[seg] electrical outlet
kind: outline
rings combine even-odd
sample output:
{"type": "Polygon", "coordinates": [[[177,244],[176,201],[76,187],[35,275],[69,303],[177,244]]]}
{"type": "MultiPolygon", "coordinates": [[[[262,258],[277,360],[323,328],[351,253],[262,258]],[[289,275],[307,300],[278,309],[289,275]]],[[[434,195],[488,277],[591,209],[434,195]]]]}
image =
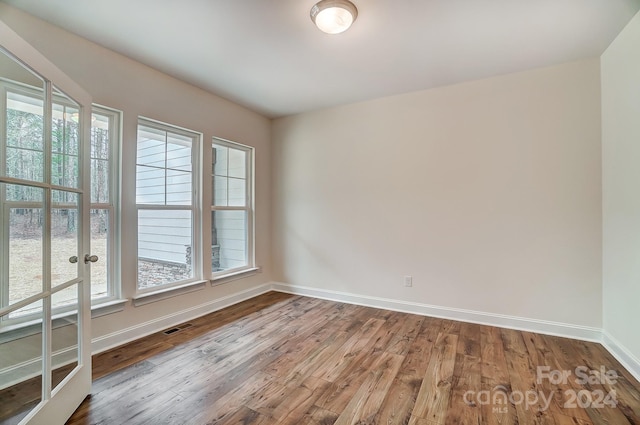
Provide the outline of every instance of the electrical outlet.
{"type": "Polygon", "coordinates": [[[412,276],[405,276],[404,279],[404,286],[407,287],[412,287],[412,276]]]}

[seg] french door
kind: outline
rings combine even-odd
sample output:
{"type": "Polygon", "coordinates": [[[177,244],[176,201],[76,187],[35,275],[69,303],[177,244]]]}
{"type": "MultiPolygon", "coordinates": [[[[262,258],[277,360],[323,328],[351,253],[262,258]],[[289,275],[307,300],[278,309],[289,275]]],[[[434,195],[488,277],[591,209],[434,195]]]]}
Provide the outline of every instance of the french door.
{"type": "Polygon", "coordinates": [[[91,117],[91,99],[85,92],[0,20],[0,423],[62,425],[89,393],[91,385],[89,264],[98,259],[89,255],[89,141],[91,117]]]}

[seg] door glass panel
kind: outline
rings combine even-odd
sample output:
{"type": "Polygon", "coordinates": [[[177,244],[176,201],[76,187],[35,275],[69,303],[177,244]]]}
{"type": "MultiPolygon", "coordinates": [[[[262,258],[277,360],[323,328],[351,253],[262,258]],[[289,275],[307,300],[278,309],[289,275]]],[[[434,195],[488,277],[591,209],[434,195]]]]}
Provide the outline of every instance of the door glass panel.
{"type": "MultiPolygon", "coordinates": [[[[44,222],[42,201],[43,197],[43,189],[9,184],[0,184],[0,221],[2,225],[1,233],[3,242],[0,246],[0,262],[2,266],[0,272],[0,297],[5,305],[10,305],[41,292],[43,288],[43,230],[44,222]]],[[[28,312],[28,307],[13,314],[28,312]]]]}
{"type": "Polygon", "coordinates": [[[0,50],[0,91],[2,98],[4,115],[3,119],[6,125],[6,142],[0,152],[2,159],[0,166],[0,175],[27,180],[43,182],[44,150],[44,81],[0,50]]]}
{"type": "Polygon", "coordinates": [[[71,373],[78,364],[78,337],[79,337],[77,316],[79,295],[78,297],[78,285],[74,284],[52,295],[52,306],[54,307],[54,318],[52,326],[52,388],[54,388],[67,376],[71,373]],[[58,310],[61,314],[55,314],[58,310]]]}
{"type": "Polygon", "coordinates": [[[4,50],[0,49],[0,75],[4,80],[16,82],[29,86],[38,88],[42,90],[44,86],[43,79],[24,66],[20,62],[15,60],[12,56],[8,55],[4,50]]]}
{"type": "MultiPolygon", "coordinates": [[[[42,399],[42,313],[33,319],[38,323],[29,327],[27,336],[23,335],[19,338],[11,332],[3,333],[0,339],[0,423],[16,424],[32,410],[42,399]]],[[[40,300],[24,308],[31,311],[42,312],[42,300],[40,300]]],[[[6,323],[10,318],[7,315],[0,317],[0,323],[6,323]]]]}
{"type": "Polygon", "coordinates": [[[69,281],[78,277],[78,264],[83,264],[83,260],[78,253],[79,239],[79,198],[78,194],[70,192],[53,190],[52,195],[51,226],[51,277],[52,287],[69,281]],[[71,257],[76,257],[77,261],[75,263],[70,261],[71,257]]]}
{"type": "Polygon", "coordinates": [[[44,156],[44,139],[43,106],[42,93],[32,90],[20,92],[16,89],[7,87],[6,100],[6,125],[7,137],[5,166],[7,176],[21,179],[42,182],[43,178],[44,156]]]}
{"type": "Polygon", "coordinates": [[[52,295],[52,304],[53,314],[56,318],[59,314],[63,314],[77,307],[77,302],[78,298],[77,293],[77,286],[75,284],[63,289],[56,292],[52,295]]]}
{"type": "MultiPolygon", "coordinates": [[[[50,413],[60,414],[59,408],[80,401],[87,394],[90,382],[89,373],[74,377],[74,385],[61,385],[64,379],[75,366],[90,364],[87,351],[79,350],[80,330],[89,335],[89,322],[78,326],[79,292],[83,284],[78,277],[83,259],[71,265],[69,257],[78,256],[83,242],[81,224],[88,230],[88,214],[81,208],[79,188],[86,186],[82,180],[81,165],[82,111],[90,107],[88,95],[72,84],[63,84],[77,99],[84,99],[81,106],[69,96],[54,87],[55,82],[40,77],[6,51],[3,46],[33,59],[33,69],[42,70],[42,76],[53,72],[54,67],[16,35],[8,32],[0,47],[0,307],[4,309],[0,317],[0,423],[18,423],[29,415],[36,423],[48,423],[50,413]],[[85,356],[84,361],[79,361],[79,351],[85,356]],[[51,394],[52,385],[57,391],[51,394]]],[[[63,421],[51,418],[55,423],[63,421]]]]}
{"type": "Polygon", "coordinates": [[[4,186],[2,192],[5,196],[5,201],[13,201],[19,203],[34,203],[42,204],[44,197],[43,189],[31,186],[8,184],[4,186]]]}

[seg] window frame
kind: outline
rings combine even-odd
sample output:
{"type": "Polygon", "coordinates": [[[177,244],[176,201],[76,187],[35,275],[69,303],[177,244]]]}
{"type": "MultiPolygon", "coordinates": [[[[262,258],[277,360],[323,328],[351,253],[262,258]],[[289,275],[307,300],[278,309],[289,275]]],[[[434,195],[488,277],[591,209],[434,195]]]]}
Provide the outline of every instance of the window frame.
{"type": "MultiPolygon", "coordinates": [[[[217,211],[246,211],[246,241],[247,263],[245,266],[228,269],[215,272],[212,269],[211,276],[212,282],[218,281],[236,275],[251,271],[256,270],[255,253],[255,197],[254,193],[255,183],[254,179],[255,173],[255,148],[251,146],[218,137],[213,137],[211,144],[212,151],[214,149],[214,145],[218,145],[245,152],[246,156],[245,162],[246,180],[245,206],[214,206],[215,198],[212,194],[211,205],[211,213],[217,211]]],[[[214,168],[215,164],[212,157],[210,174],[211,178],[212,192],[213,188],[214,168]]],[[[210,231],[214,229],[215,223],[211,220],[211,226],[210,231]]],[[[211,246],[213,246],[213,241],[209,240],[211,246]]],[[[211,257],[208,261],[212,261],[211,257]]]]}
{"type": "MultiPolygon", "coordinates": [[[[92,308],[101,305],[111,303],[120,299],[122,290],[120,282],[120,258],[118,254],[120,246],[120,176],[121,162],[120,153],[122,137],[122,112],[112,108],[96,104],[91,104],[91,114],[96,113],[110,117],[109,140],[109,202],[105,204],[98,204],[90,203],[90,209],[94,209],[94,205],[99,205],[99,209],[109,209],[108,251],[107,282],[107,292],[105,296],[94,298],[90,295],[92,308]]],[[[0,78],[0,95],[2,99],[0,107],[0,122],[4,123],[5,130],[0,136],[0,151],[5,157],[7,146],[6,121],[7,99],[10,93],[37,99],[41,96],[39,89],[22,83],[0,78]]],[[[18,317],[3,320],[1,324],[3,329],[9,329],[14,327],[27,325],[33,321],[37,313],[27,313],[18,317]]],[[[39,204],[29,201],[4,201],[5,206],[13,208],[32,208],[39,204]]],[[[55,90],[52,95],[54,103],[63,107],[72,107],[76,106],[62,96],[56,95],[55,90]]],[[[63,316],[73,311],[74,307],[61,306],[54,308],[54,317],[63,316]]],[[[8,288],[2,287],[0,291],[0,307],[4,306],[8,299],[8,288]]],[[[77,207],[74,203],[54,202],[51,207],[60,209],[77,207]]],[[[64,186],[59,186],[60,190],[64,190],[64,186]]],[[[92,183],[90,179],[90,189],[92,183]]]]}
{"type": "MultiPolygon", "coordinates": [[[[92,104],[92,117],[94,113],[109,117],[109,166],[109,201],[105,203],[92,203],[90,195],[90,211],[96,209],[106,209],[109,214],[109,221],[107,237],[107,279],[107,292],[105,296],[94,298],[91,293],[91,302],[92,306],[103,304],[121,299],[122,290],[121,279],[121,231],[121,174],[122,122],[122,111],[96,104],[92,104]]],[[[89,161],[93,159],[89,151],[89,161]]],[[[90,183],[91,191],[93,188],[93,182],[90,183]]]]}
{"type": "Polygon", "coordinates": [[[135,298],[160,292],[165,292],[171,289],[198,283],[202,281],[203,250],[202,233],[202,194],[202,175],[201,171],[202,145],[203,134],[199,132],[145,117],[139,116],[137,123],[137,133],[142,125],[168,133],[172,133],[192,139],[191,154],[191,176],[192,190],[190,206],[183,205],[141,204],[137,202],[137,171],[138,163],[137,154],[138,138],[136,138],[136,182],[134,186],[135,198],[135,214],[136,229],[139,230],[139,214],[140,210],[155,211],[187,210],[191,212],[192,227],[191,232],[191,243],[192,277],[180,280],[140,289],[139,274],[139,244],[138,235],[136,235],[136,257],[135,298]]]}

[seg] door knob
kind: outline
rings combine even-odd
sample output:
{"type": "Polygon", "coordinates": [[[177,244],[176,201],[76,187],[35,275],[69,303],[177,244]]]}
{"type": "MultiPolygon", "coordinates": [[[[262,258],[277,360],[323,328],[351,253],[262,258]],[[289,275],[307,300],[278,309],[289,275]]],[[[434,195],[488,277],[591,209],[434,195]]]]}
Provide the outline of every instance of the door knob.
{"type": "Polygon", "coordinates": [[[69,262],[73,264],[73,263],[77,263],[78,262],[78,258],[77,256],[73,256],[69,258],[69,262]]]}
{"type": "Polygon", "coordinates": [[[88,264],[90,262],[94,263],[98,261],[98,256],[94,255],[85,254],[84,260],[85,264],[88,264]]]}

